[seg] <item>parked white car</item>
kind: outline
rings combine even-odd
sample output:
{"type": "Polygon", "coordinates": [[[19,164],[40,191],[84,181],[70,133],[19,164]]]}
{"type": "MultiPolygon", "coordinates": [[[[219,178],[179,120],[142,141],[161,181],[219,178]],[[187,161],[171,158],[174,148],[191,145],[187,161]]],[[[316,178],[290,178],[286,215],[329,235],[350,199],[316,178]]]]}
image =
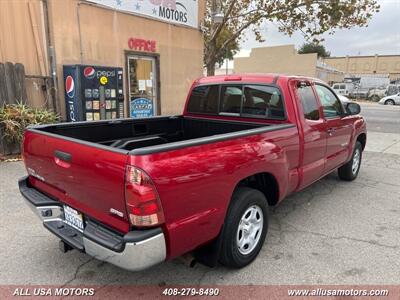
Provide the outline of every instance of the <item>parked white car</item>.
{"type": "Polygon", "coordinates": [[[387,96],[383,98],[379,101],[379,104],[388,105],[400,105],[400,93],[397,94],[389,96],[387,96]]]}

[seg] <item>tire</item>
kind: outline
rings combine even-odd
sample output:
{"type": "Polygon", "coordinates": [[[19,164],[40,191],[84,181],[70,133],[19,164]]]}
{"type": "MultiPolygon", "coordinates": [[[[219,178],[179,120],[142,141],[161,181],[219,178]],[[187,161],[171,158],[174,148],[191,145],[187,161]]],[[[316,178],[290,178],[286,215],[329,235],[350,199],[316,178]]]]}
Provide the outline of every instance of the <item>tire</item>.
{"type": "Polygon", "coordinates": [[[356,179],[358,175],[361,166],[362,158],[362,147],[361,142],[357,141],[353,152],[351,160],[344,165],[338,169],[338,174],[340,179],[346,181],[352,181],[356,179]],[[358,162],[355,161],[357,160],[358,162]]]}
{"type": "Polygon", "coordinates": [[[395,102],[392,100],[390,99],[385,101],[385,105],[395,105],[395,102]]]}
{"type": "Polygon", "coordinates": [[[257,190],[245,187],[241,187],[236,189],[232,197],[225,221],[219,262],[227,267],[234,268],[241,268],[251,263],[256,258],[264,243],[268,228],[268,203],[263,193],[257,190]]]}
{"type": "Polygon", "coordinates": [[[380,99],[381,98],[377,95],[374,95],[369,99],[374,102],[378,102],[380,99]]]}

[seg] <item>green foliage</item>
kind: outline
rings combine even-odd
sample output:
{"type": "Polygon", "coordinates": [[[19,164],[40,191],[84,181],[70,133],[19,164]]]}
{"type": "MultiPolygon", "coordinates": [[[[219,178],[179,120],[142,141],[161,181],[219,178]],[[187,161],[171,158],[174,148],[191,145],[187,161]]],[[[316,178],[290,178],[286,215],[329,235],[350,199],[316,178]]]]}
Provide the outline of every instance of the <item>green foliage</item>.
{"type": "Polygon", "coordinates": [[[321,34],[326,33],[333,34],[336,29],[350,28],[356,26],[367,26],[369,20],[375,12],[380,11],[376,0],[342,0],[338,1],[326,0],[241,0],[206,0],[206,16],[202,28],[204,35],[204,45],[205,51],[204,60],[209,76],[214,73],[215,64],[225,57],[227,52],[234,53],[245,37],[244,33],[249,30],[254,33],[257,41],[263,42],[262,25],[265,21],[272,22],[278,26],[279,31],[289,36],[298,31],[302,32],[306,40],[315,42],[322,41],[321,34]],[[212,18],[214,11],[220,11],[224,17],[221,24],[216,24],[212,18]]]}
{"type": "MultiPolygon", "coordinates": [[[[217,63],[221,66],[226,58],[230,60],[232,60],[234,56],[240,49],[239,44],[237,40],[231,40],[233,41],[224,46],[225,51],[218,57],[217,63]]],[[[226,27],[224,27],[218,37],[217,42],[217,47],[222,47],[223,43],[227,40],[230,39],[233,33],[226,27]]]]}
{"type": "Polygon", "coordinates": [[[299,54],[316,53],[317,53],[318,57],[325,58],[330,56],[330,52],[326,50],[326,48],[322,45],[318,43],[312,42],[308,43],[304,43],[300,48],[298,51],[299,54]]]}
{"type": "Polygon", "coordinates": [[[3,130],[3,136],[0,138],[4,138],[8,143],[13,144],[13,143],[20,144],[22,140],[24,131],[27,126],[32,125],[45,124],[54,123],[58,121],[58,116],[54,113],[50,111],[43,109],[39,109],[31,108],[24,104],[19,103],[17,104],[7,104],[0,108],[0,126],[3,130]]]}

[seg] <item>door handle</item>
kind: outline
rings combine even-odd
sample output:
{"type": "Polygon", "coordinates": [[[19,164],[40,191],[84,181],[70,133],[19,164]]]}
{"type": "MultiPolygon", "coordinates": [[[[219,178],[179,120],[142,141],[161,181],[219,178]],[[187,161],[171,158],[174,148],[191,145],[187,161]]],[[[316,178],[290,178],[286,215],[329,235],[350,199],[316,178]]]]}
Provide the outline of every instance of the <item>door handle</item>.
{"type": "Polygon", "coordinates": [[[335,133],[336,129],[332,128],[329,128],[327,131],[327,133],[331,136],[335,133]]]}
{"type": "Polygon", "coordinates": [[[54,152],[54,156],[57,158],[66,162],[70,162],[72,158],[72,155],[69,153],[64,152],[57,150],[54,152]]]}
{"type": "Polygon", "coordinates": [[[69,153],[64,152],[57,150],[54,153],[54,160],[56,164],[64,168],[68,168],[71,166],[70,162],[72,159],[72,155],[69,153]]]}

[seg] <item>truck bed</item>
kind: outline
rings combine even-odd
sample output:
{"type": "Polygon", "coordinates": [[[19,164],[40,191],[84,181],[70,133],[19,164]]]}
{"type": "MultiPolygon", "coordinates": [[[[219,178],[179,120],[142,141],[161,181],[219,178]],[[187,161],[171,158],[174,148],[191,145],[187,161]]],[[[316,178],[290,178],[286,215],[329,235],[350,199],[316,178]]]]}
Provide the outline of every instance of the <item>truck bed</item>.
{"type": "Polygon", "coordinates": [[[259,131],[265,131],[277,129],[286,125],[279,125],[248,123],[233,121],[224,121],[178,116],[172,116],[170,117],[157,117],[145,119],[131,119],[111,121],[65,123],[52,125],[37,126],[33,130],[50,135],[72,139],[76,141],[94,143],[107,148],[126,152],[133,151],[133,154],[144,154],[145,151],[152,153],[168,150],[168,148],[181,147],[185,145],[189,146],[204,141],[212,142],[211,137],[216,136],[220,139],[234,138],[231,134],[247,135],[255,134],[259,131]],[[141,151],[138,149],[147,149],[141,151]]]}
{"type": "Polygon", "coordinates": [[[247,123],[181,116],[157,117],[145,119],[127,119],[107,121],[64,123],[49,125],[41,125],[29,128],[25,133],[24,148],[24,160],[30,177],[29,184],[40,191],[78,210],[86,216],[90,216],[99,222],[124,233],[129,232],[129,221],[127,217],[124,190],[126,167],[129,159],[136,156],[147,155],[218,142],[250,136],[294,126],[290,124],[272,125],[260,123],[247,123]],[[121,212],[123,217],[114,216],[110,213],[110,209],[121,212]]]}

